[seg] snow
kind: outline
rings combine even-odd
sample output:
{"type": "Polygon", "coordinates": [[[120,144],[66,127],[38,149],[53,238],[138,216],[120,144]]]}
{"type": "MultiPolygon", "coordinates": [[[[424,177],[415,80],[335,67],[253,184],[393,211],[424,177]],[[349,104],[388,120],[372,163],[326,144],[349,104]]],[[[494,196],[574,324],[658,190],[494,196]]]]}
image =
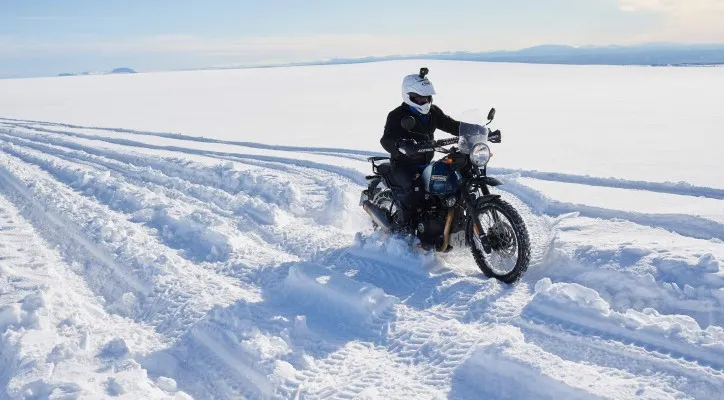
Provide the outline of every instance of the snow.
{"type": "Polygon", "coordinates": [[[365,157],[380,154],[379,137],[386,113],[398,103],[399,78],[420,66],[417,60],[352,65],[0,80],[0,398],[209,398],[630,399],[716,399],[724,393],[724,170],[720,156],[724,70],[715,68],[586,67],[426,61],[439,94],[434,100],[455,118],[469,108],[497,107],[495,126],[503,131],[503,143],[494,146],[490,172],[505,183],[496,191],[520,211],[531,235],[531,266],[520,282],[510,286],[485,278],[461,245],[446,255],[423,251],[406,239],[375,233],[357,201],[370,167],[365,157]]]}
{"type": "Polygon", "coordinates": [[[84,395],[90,397],[102,397],[108,392],[125,393],[132,397],[157,398],[167,397],[147,375],[145,370],[132,359],[132,355],[144,352],[146,348],[160,345],[163,339],[151,327],[105,310],[102,300],[95,296],[82,277],[73,272],[73,267],[65,263],[58,252],[51,248],[34,233],[33,227],[19,215],[17,208],[4,197],[0,197],[0,248],[2,252],[2,296],[0,300],[0,329],[3,333],[0,343],[2,362],[0,369],[0,381],[5,389],[3,395],[9,398],[41,398],[84,395]],[[112,382],[106,389],[104,381],[112,382]]]}
{"type": "Polygon", "coordinates": [[[381,151],[378,142],[387,112],[399,103],[400,77],[418,70],[421,64],[430,67],[430,77],[439,93],[435,100],[450,115],[459,118],[466,109],[497,107],[497,126],[503,131],[505,143],[518,151],[498,152],[494,166],[645,181],[685,181],[695,185],[724,189],[719,172],[724,166],[718,154],[722,144],[720,105],[724,103],[724,70],[717,68],[675,68],[541,65],[420,60],[360,64],[98,76],[4,80],[0,82],[0,107],[3,117],[102,127],[111,127],[285,146],[322,147],[381,151]],[[73,101],[68,101],[67,93],[73,93],[73,101]]]}
{"type": "Polygon", "coordinates": [[[709,326],[703,331],[692,317],[685,315],[662,315],[653,308],[645,308],[641,311],[629,309],[622,313],[611,310],[610,305],[594,290],[575,283],[559,283],[553,284],[549,278],[544,278],[535,285],[535,294],[523,313],[533,320],[540,319],[549,321],[553,319],[568,324],[583,326],[588,330],[598,332],[603,336],[610,336],[643,343],[651,347],[657,347],[665,352],[682,357],[690,357],[719,369],[724,358],[724,328],[717,326],[709,326]]]}

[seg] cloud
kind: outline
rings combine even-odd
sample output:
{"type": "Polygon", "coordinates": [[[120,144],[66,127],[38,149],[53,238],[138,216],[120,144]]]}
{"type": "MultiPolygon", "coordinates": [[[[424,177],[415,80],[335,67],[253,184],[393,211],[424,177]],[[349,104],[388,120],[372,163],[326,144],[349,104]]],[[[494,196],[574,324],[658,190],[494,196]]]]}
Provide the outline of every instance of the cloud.
{"type": "Polygon", "coordinates": [[[724,11],[724,1],[720,0],[619,0],[621,9],[625,11],[651,11],[675,14],[685,14],[711,12],[720,12],[724,11]]]}
{"type": "Polygon", "coordinates": [[[654,32],[650,32],[644,36],[650,40],[663,40],[699,42],[721,42],[724,38],[724,0],[618,0],[621,10],[629,12],[638,12],[655,13],[663,18],[663,24],[654,32]]]}

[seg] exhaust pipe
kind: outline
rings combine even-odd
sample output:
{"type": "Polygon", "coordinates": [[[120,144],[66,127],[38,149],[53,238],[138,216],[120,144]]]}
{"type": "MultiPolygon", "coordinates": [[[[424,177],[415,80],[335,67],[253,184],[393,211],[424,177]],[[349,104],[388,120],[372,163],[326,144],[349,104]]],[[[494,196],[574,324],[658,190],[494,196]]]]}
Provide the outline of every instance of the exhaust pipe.
{"type": "Polygon", "coordinates": [[[382,209],[375,205],[371,201],[367,200],[363,204],[363,208],[368,214],[373,221],[379,226],[386,230],[390,231],[390,223],[387,218],[385,213],[382,209]]]}

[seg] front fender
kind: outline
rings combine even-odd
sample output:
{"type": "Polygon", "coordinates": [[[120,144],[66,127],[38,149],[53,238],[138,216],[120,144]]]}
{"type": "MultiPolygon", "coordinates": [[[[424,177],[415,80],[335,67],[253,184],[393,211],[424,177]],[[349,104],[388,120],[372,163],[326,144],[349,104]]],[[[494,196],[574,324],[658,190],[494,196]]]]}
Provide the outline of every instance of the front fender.
{"type": "Polygon", "coordinates": [[[476,199],[475,204],[474,203],[475,208],[478,208],[482,206],[487,203],[493,202],[501,198],[501,196],[497,194],[490,194],[482,196],[476,199]]]}

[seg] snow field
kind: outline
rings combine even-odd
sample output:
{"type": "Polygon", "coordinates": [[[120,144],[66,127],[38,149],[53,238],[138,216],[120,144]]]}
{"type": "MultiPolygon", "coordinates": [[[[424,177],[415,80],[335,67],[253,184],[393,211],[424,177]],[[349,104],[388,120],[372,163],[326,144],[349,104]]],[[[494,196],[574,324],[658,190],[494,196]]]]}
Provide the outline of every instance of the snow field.
{"type": "MultiPolygon", "coordinates": [[[[2,366],[0,370],[0,381],[5,389],[4,395],[13,398],[73,397],[81,394],[98,397],[116,394],[158,399],[171,397],[176,391],[157,384],[133,358],[147,348],[163,346],[163,338],[149,325],[136,322],[117,313],[105,311],[109,306],[100,298],[96,297],[83,279],[75,271],[81,266],[65,264],[59,254],[36,236],[32,228],[20,215],[14,205],[0,197],[0,247],[2,251],[2,279],[0,309],[0,329],[3,333],[0,347],[2,351],[2,366]]],[[[183,392],[179,392],[177,398],[183,398],[183,392]]]]}
{"type": "Polygon", "coordinates": [[[364,158],[378,153],[363,146],[313,147],[301,141],[273,145],[244,137],[222,138],[143,130],[94,127],[90,124],[29,121],[0,118],[0,381],[5,389],[0,398],[51,397],[330,399],[344,398],[647,399],[717,399],[724,393],[724,242],[722,189],[705,178],[688,184],[621,175],[610,177],[574,175],[568,167],[553,172],[493,167],[490,173],[505,180],[498,192],[521,212],[532,238],[531,267],[520,283],[510,286],[483,277],[463,247],[441,256],[414,249],[407,239],[374,233],[356,201],[370,167],[364,158]]]}
{"type": "MultiPolygon", "coordinates": [[[[332,218],[360,219],[354,203],[355,184],[346,177],[292,163],[253,161],[241,168],[211,152],[190,163],[180,153],[171,158],[144,152],[155,149],[111,143],[89,147],[84,140],[34,135],[15,130],[2,132],[6,179],[22,181],[23,171],[54,190],[44,190],[28,180],[9,194],[41,199],[37,203],[64,209],[60,214],[78,222],[81,214],[59,199],[58,192],[107,215],[116,215],[117,224],[92,237],[91,243],[126,239],[131,229],[143,232],[142,247],[163,246],[166,257],[203,267],[214,276],[241,279],[244,294],[229,290],[226,305],[200,306],[183,328],[164,329],[170,321],[138,319],[162,332],[166,344],[135,355],[134,360],[156,386],[179,389],[194,396],[267,398],[340,396],[381,397],[414,396],[438,398],[447,390],[453,398],[469,398],[481,393],[500,398],[561,396],[611,398],[633,396],[655,398],[674,393],[714,394],[721,385],[721,367],[711,351],[723,343],[716,325],[701,329],[695,320],[709,307],[713,324],[720,324],[718,261],[712,252],[697,256],[690,246],[673,257],[654,257],[653,244],[623,245],[606,253],[602,262],[609,267],[617,262],[623,268],[590,271],[587,280],[572,272],[593,265],[577,235],[564,241],[566,233],[589,220],[574,213],[553,218],[537,197],[503,195],[523,212],[534,242],[534,266],[522,284],[512,288],[479,277],[467,253],[461,250],[442,257],[411,251],[403,239],[361,235],[332,218]],[[594,332],[611,346],[625,342],[643,349],[643,359],[667,372],[660,376],[647,376],[638,368],[623,368],[607,360],[596,367],[563,358],[565,343],[551,347],[548,337],[541,346],[541,329],[558,340],[564,334],[584,342],[578,331],[594,332]],[[645,297],[625,285],[627,279],[652,286],[647,299],[659,301],[659,307],[670,311],[680,313],[668,316],[643,306],[645,297]],[[624,268],[647,257],[661,272],[641,276],[624,268]],[[470,377],[485,373],[519,384],[481,386],[470,377]],[[688,307],[676,307],[674,284],[691,297],[688,307]],[[547,275],[592,285],[596,291],[577,283],[552,283],[535,275],[547,275]],[[580,385],[602,375],[610,378],[605,385],[580,385]],[[617,301],[615,310],[599,293],[617,301]],[[293,181],[289,171],[296,171],[303,179],[293,181]],[[217,175],[235,177],[227,181],[210,178],[217,175]],[[391,374],[402,369],[405,375],[390,379],[391,374]],[[686,266],[694,272],[688,274],[675,266],[686,266]],[[704,383],[690,383],[705,376],[704,383]]],[[[161,297],[165,303],[144,303],[142,294],[150,289],[138,287],[139,295],[128,292],[114,294],[112,312],[135,318],[150,308],[160,311],[179,295],[171,292],[161,297]]],[[[649,226],[613,220],[605,224],[628,224],[650,236],[649,226]]],[[[606,243],[591,244],[588,251],[603,251],[606,243]]],[[[58,224],[67,230],[75,224],[61,219],[58,224]]],[[[119,343],[105,353],[125,352],[119,343]]],[[[607,348],[609,358],[626,356],[607,348]]],[[[122,390],[114,382],[106,394],[122,390]]],[[[515,178],[506,178],[512,189],[516,194],[515,178]]],[[[675,233],[661,231],[660,236],[680,237],[675,233]]],[[[225,297],[213,289],[215,301],[225,297]]],[[[66,258],[80,258],[66,250],[66,258]]],[[[699,244],[702,239],[681,237],[699,244]]]]}

